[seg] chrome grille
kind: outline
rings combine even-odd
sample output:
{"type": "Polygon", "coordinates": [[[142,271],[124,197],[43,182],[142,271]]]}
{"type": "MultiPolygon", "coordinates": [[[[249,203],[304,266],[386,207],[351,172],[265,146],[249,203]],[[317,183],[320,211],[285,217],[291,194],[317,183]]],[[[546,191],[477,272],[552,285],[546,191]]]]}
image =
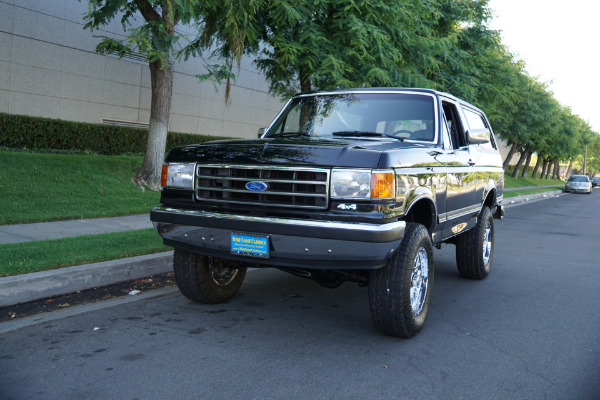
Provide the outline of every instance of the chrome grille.
{"type": "Polygon", "coordinates": [[[221,165],[198,165],[196,171],[196,199],[203,201],[255,205],[275,207],[326,209],[328,204],[329,170],[314,168],[276,167],[254,166],[221,165]],[[266,190],[258,191],[252,191],[246,188],[246,184],[250,182],[261,182],[267,185],[266,190]]]}

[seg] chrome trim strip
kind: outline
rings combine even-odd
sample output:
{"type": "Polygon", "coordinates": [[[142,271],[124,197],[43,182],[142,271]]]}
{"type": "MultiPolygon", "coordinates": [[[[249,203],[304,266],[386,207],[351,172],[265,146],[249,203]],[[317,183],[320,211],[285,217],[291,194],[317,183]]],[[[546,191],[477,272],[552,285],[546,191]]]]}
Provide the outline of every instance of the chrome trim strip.
{"type": "MultiPolygon", "coordinates": [[[[288,180],[272,178],[244,178],[223,176],[207,175],[196,175],[197,178],[210,179],[215,179],[233,181],[248,181],[259,180],[263,182],[274,182],[296,184],[294,183],[307,184],[317,184],[322,185],[326,183],[326,181],[306,180],[288,180]]],[[[303,172],[314,172],[312,171],[300,171],[303,172]]]]}
{"type": "MultiPolygon", "coordinates": [[[[200,198],[199,200],[203,200],[207,202],[218,203],[236,204],[257,206],[274,207],[288,208],[303,209],[320,210],[328,208],[326,207],[317,206],[311,205],[286,204],[271,202],[258,202],[240,201],[236,201],[228,199],[224,200],[214,199],[204,199],[200,198]]],[[[262,194],[266,194],[266,192],[261,192],[262,194]]],[[[249,193],[255,193],[253,192],[248,192],[249,193]]]]}
{"type": "Polygon", "coordinates": [[[254,170],[258,169],[265,170],[284,170],[295,171],[316,172],[320,172],[329,174],[330,170],[325,168],[303,167],[277,166],[279,165],[260,165],[228,164],[202,164],[198,163],[196,168],[205,167],[212,168],[243,169],[247,169],[254,170]]]}
{"type": "Polygon", "coordinates": [[[198,210],[184,210],[161,206],[157,206],[151,211],[174,214],[192,217],[199,217],[221,219],[232,221],[238,221],[242,220],[248,222],[298,226],[316,228],[324,228],[380,233],[390,232],[398,230],[404,230],[406,223],[405,221],[397,221],[381,224],[374,224],[355,222],[349,222],[329,221],[296,219],[254,216],[229,214],[217,212],[198,210]]]}
{"type": "Polygon", "coordinates": [[[450,220],[455,219],[466,216],[470,214],[480,213],[479,212],[482,206],[479,204],[476,205],[467,207],[450,212],[449,212],[445,214],[446,216],[445,221],[449,221],[450,220]]]}
{"type": "MultiPolygon", "coordinates": [[[[323,193],[316,193],[294,192],[287,192],[265,191],[255,192],[247,190],[236,189],[220,188],[216,188],[201,186],[196,187],[197,190],[215,191],[229,193],[245,193],[261,195],[269,195],[278,196],[276,195],[285,196],[304,197],[327,198],[327,195],[323,193]]],[[[260,204],[269,204],[268,202],[260,204]]]]}

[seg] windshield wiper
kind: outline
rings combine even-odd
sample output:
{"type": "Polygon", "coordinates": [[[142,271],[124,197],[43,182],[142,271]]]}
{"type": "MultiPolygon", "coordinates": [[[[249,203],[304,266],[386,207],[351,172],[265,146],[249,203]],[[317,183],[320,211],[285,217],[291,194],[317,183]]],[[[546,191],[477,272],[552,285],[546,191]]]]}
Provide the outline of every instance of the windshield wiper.
{"type": "Polygon", "coordinates": [[[400,141],[404,141],[404,139],[400,137],[395,136],[377,132],[363,131],[335,131],[337,132],[332,132],[332,135],[337,136],[351,136],[374,137],[388,137],[400,140],[400,141]]]}
{"type": "Polygon", "coordinates": [[[269,135],[265,137],[284,137],[303,136],[310,136],[308,133],[304,132],[281,132],[279,133],[269,134],[269,135]]]}

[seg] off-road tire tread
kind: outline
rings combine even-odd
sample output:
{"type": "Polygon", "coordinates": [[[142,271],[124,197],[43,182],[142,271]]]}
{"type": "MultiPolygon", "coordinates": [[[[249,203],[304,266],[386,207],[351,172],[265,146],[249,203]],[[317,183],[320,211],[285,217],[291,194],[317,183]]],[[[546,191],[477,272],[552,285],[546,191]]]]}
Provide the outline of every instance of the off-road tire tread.
{"type": "Polygon", "coordinates": [[[205,304],[215,304],[225,302],[231,299],[236,293],[240,287],[244,279],[246,272],[246,267],[238,268],[238,274],[231,283],[226,286],[219,286],[212,281],[208,267],[208,257],[180,249],[175,249],[173,261],[174,275],[176,283],[180,291],[184,296],[193,301],[205,304]]]}
{"type": "Polygon", "coordinates": [[[376,329],[384,335],[407,338],[412,337],[422,329],[428,309],[433,285],[433,253],[431,241],[427,230],[422,224],[408,223],[406,227],[402,243],[390,261],[385,267],[372,271],[370,275],[369,292],[369,306],[372,319],[376,329]],[[410,301],[410,282],[413,262],[417,251],[423,245],[427,251],[429,260],[429,287],[423,311],[418,317],[413,316],[410,301]]]}
{"type": "Polygon", "coordinates": [[[486,278],[490,271],[493,259],[494,245],[494,224],[493,217],[489,208],[484,206],[478,218],[477,225],[468,231],[461,234],[456,238],[456,262],[460,276],[467,279],[482,280],[486,278]],[[482,252],[486,221],[491,221],[492,249],[488,265],[484,265],[482,252]]]}

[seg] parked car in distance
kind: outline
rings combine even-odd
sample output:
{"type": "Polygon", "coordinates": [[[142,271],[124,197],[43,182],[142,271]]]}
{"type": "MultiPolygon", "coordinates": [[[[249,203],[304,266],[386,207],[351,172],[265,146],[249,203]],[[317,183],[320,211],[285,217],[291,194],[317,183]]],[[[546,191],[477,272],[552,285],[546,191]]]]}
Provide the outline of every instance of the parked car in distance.
{"type": "Polygon", "coordinates": [[[600,186],[600,176],[593,178],[591,184],[592,182],[592,188],[595,187],[600,186]]]}
{"type": "Polygon", "coordinates": [[[568,180],[565,185],[564,192],[575,192],[586,193],[591,194],[592,188],[592,183],[587,175],[572,175],[568,180]]]}

